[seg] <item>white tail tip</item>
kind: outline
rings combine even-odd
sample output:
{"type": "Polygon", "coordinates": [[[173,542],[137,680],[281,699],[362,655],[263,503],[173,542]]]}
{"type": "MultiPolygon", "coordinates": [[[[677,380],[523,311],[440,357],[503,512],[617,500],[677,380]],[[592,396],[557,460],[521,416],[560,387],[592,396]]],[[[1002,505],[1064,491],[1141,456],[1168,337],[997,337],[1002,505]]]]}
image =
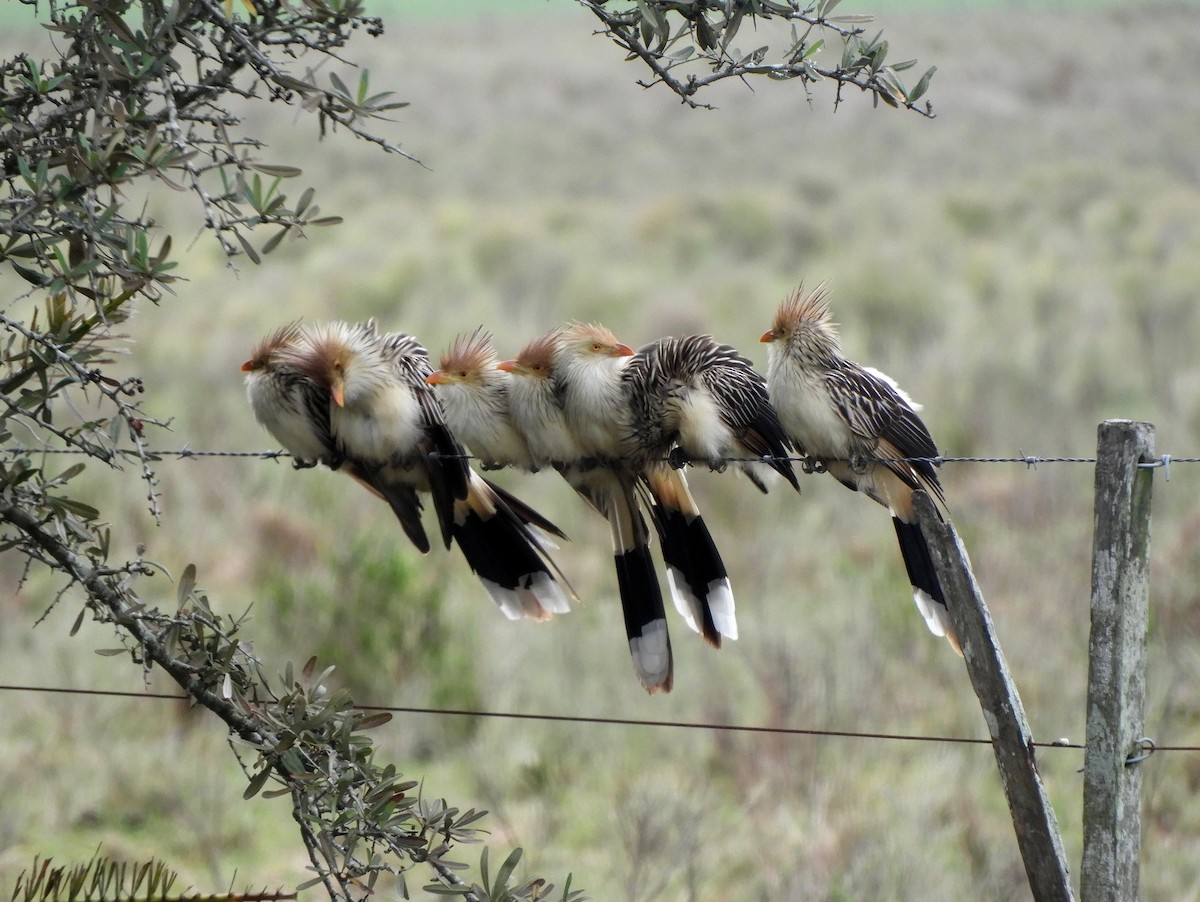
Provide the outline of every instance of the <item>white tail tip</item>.
{"type": "Polygon", "coordinates": [[[936,636],[946,637],[950,627],[948,616],[948,612],[944,606],[934,601],[928,593],[920,589],[914,589],[913,597],[919,612],[925,621],[930,631],[936,636]]]}
{"type": "Polygon", "coordinates": [[[658,619],[646,625],[640,636],[631,638],[629,642],[631,654],[638,677],[644,687],[651,692],[661,688],[670,688],[672,669],[672,657],[666,620],[658,619]]]}

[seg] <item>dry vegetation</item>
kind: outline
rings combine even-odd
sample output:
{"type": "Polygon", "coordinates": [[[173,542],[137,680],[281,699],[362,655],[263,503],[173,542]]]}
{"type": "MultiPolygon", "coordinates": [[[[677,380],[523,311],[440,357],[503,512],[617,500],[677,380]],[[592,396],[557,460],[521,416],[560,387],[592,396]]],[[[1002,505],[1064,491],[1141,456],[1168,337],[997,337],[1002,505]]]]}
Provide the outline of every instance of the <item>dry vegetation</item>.
{"type": "MultiPolygon", "coordinates": [[[[191,249],[177,294],[135,320],[128,369],[146,379],[154,414],[176,419],[157,447],[268,449],[243,400],[239,366],[256,336],[287,319],[375,316],[440,348],[458,331],[487,323],[503,353],[557,320],[601,318],[632,344],[673,332],[708,330],[764,362],[757,340],[778,301],[798,282],[830,279],[849,351],[891,373],[926,405],[927,420],[947,455],[1092,454],[1096,422],[1111,416],[1155,421],[1161,452],[1200,456],[1200,160],[1195,153],[1200,97],[1192,83],[1196,13],[1182,5],[1132,8],[888,15],[892,45],[937,66],[933,122],[849,99],[835,115],[827,95],[808,106],[788,85],[730,86],[713,97],[717,112],[688,112],[663,91],[646,91],[580,12],[531,19],[396,22],[384,40],[363,47],[374,79],[411,101],[393,132],[428,168],[318,136],[288,109],[270,109],[271,161],[303,165],[323,208],[349,220],[232,271],[204,237],[191,249]]],[[[733,477],[695,476],[737,587],[743,637],[717,654],[677,627],[677,691],[647,698],[629,668],[602,529],[550,475],[505,480],[576,537],[559,558],[587,602],[550,625],[505,623],[452,555],[416,556],[382,506],[338,475],[255,461],[195,460],[161,464],[165,522],[150,521],[137,480],[97,486],[129,548],[137,541],[174,573],[193,560],[216,604],[257,613],[249,631],[271,671],[319,653],[365,702],[964,736],[986,735],[960,660],[927,634],[911,605],[887,518],[825,478],[805,478],[800,499],[779,489],[763,500],[733,477]]],[[[404,716],[376,735],[388,756],[452,803],[489,807],[496,840],[524,846],[535,869],[575,875],[599,899],[1019,899],[1029,892],[988,747],[404,716]]],[[[304,863],[284,800],[241,802],[243,783],[217,725],[174,704],[1,693],[0,886],[34,857],[163,856],[199,888],[300,882],[304,863]]],[[[946,465],[947,492],[1039,739],[1083,739],[1092,471],[1081,465],[946,465]]],[[[1161,743],[1200,743],[1199,467],[1178,463],[1155,497],[1149,733],[1161,743]]],[[[34,630],[55,589],[37,576],[0,606],[0,683],[139,688],[129,664],[91,654],[114,640],[95,628],[65,638],[77,610],[70,595],[34,630]]],[[[1200,755],[1160,752],[1146,766],[1145,899],[1200,899],[1200,755]]],[[[1080,859],[1081,753],[1049,750],[1038,755],[1075,867],[1080,859]]],[[[190,214],[163,193],[153,200],[181,239],[192,234],[190,214]]],[[[17,585],[16,563],[0,557],[6,587],[17,585]]]]}

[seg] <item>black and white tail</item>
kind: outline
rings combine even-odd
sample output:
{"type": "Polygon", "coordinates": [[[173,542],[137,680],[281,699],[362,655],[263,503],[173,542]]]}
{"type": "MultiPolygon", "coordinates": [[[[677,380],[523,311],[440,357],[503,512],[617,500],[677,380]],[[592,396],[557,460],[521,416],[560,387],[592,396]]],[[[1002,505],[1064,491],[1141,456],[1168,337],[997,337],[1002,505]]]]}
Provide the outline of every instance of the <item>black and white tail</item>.
{"type": "Polygon", "coordinates": [[[673,684],[673,657],[662,595],[650,548],[649,532],[638,506],[635,480],[632,475],[605,467],[584,470],[564,468],[563,475],[577,492],[605,517],[609,525],[619,592],[629,648],[635,670],[642,685],[649,692],[669,692],[673,684]]]}
{"type": "Polygon", "coordinates": [[[912,589],[915,603],[931,632],[935,635],[947,638],[953,648],[961,655],[961,648],[956,634],[950,621],[946,598],[937,575],[926,537],[917,523],[907,523],[897,517],[892,518],[901,552],[912,589]]]}
{"type": "Polygon", "coordinates": [[[539,551],[538,540],[483,479],[469,472],[467,498],[455,502],[451,534],[471,568],[505,616],[514,620],[525,618],[545,620],[556,614],[569,612],[570,606],[567,596],[551,571],[551,566],[539,551]]]}
{"type": "Polygon", "coordinates": [[[699,633],[714,647],[720,647],[722,638],[738,639],[734,598],[727,570],[681,471],[660,465],[653,465],[644,472],[644,483],[653,501],[654,519],[659,535],[673,602],[691,629],[699,633]]]}

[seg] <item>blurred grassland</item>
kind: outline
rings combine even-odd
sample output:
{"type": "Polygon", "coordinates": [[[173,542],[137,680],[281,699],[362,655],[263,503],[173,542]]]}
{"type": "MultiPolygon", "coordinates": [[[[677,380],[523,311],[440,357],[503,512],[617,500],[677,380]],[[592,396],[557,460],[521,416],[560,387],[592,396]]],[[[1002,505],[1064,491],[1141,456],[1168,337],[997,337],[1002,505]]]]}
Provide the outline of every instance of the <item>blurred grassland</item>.
{"type": "MultiPolygon", "coordinates": [[[[288,319],[373,316],[440,349],[459,331],[488,324],[503,355],[562,319],[602,319],[633,345],[667,333],[708,330],[765,363],[757,338],[788,291],[829,278],[849,354],[886,370],[926,406],[926,418],[945,455],[1093,454],[1097,421],[1120,416],[1155,421],[1160,452],[1200,457],[1200,156],[1200,95],[1189,82],[1198,19],[1186,4],[1044,10],[1036,6],[885,15],[893,53],[936,65],[934,121],[879,108],[851,93],[835,114],[828,91],[807,103],[794,84],[728,85],[708,96],[717,111],[688,111],[597,38],[586,15],[395,22],[384,39],[358,45],[374,84],[413,102],[386,129],[424,168],[337,136],[319,142],[314,125],[284,107],[256,108],[250,120],[272,146],[263,159],[305,167],[289,194],[314,183],[322,209],[348,220],[232,270],[205,236],[191,245],[175,295],[133,320],[128,371],[146,379],[149,411],[174,421],[157,448],[270,449],[244,402],[238,366],[258,336],[288,319]]],[[[134,473],[91,475],[127,550],[140,541],[175,574],[190,560],[219,608],[255,613],[246,635],[273,672],[318,653],[362,702],[939,735],[987,735],[960,661],[915,616],[887,517],[826,478],[805,478],[800,499],[779,488],[763,499],[731,474],[693,479],[735,581],[743,636],[717,653],[676,625],[676,691],[647,698],[629,667],[604,531],[549,474],[499,477],[573,534],[557,557],[585,601],[573,613],[544,626],[503,622],[455,554],[415,555],[383,507],[335,473],[295,472],[285,463],[194,459],[158,465],[166,517],[155,526],[134,473]]],[[[1029,893],[988,747],[401,716],[375,734],[381,754],[455,804],[490,808],[494,842],[525,846],[528,867],[556,877],[568,870],[599,899],[1021,899],[1029,893]]],[[[8,885],[33,856],[163,856],[199,888],[300,883],[305,863],[284,801],[242,803],[243,782],[215,724],[174,704],[2,694],[1,780],[15,788],[0,808],[0,884],[8,885]]],[[[1082,465],[947,464],[946,490],[1038,738],[1083,740],[1093,473],[1082,465]]],[[[1200,743],[1198,466],[1180,463],[1156,486],[1148,728],[1159,743],[1200,743]]],[[[137,675],[119,660],[91,655],[115,640],[90,626],[65,639],[77,610],[72,592],[36,630],[29,628],[58,588],[37,574],[0,607],[0,681],[134,689],[137,675]]],[[[1200,899],[1200,755],[1161,752],[1146,765],[1143,898],[1200,899]]],[[[1077,872],[1081,845],[1079,751],[1039,750],[1038,758],[1077,872]]],[[[149,201],[181,247],[197,232],[187,200],[162,191],[149,201]]],[[[167,605],[174,588],[155,578],[140,591],[167,605]]],[[[0,557],[7,586],[21,575],[17,562],[0,557]]]]}

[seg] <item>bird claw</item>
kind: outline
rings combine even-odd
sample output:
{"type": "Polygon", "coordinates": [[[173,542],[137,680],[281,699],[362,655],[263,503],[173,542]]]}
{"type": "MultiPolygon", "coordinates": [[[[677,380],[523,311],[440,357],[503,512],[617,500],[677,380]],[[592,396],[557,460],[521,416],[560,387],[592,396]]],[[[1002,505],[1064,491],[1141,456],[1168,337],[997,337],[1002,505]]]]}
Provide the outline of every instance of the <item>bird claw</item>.
{"type": "Polygon", "coordinates": [[[806,456],[801,459],[800,464],[802,472],[806,474],[820,474],[828,471],[828,467],[824,461],[807,454],[806,456]]]}
{"type": "Polygon", "coordinates": [[[860,455],[851,455],[847,462],[851,470],[858,475],[862,475],[866,473],[869,465],[869,459],[860,455]]]}
{"type": "Polygon", "coordinates": [[[316,459],[309,460],[305,460],[293,458],[292,463],[293,470],[300,470],[313,468],[317,466],[320,461],[316,459]]]}
{"type": "Polygon", "coordinates": [[[667,461],[671,467],[677,470],[681,470],[692,462],[690,458],[679,446],[671,449],[667,456],[667,461]]]}

